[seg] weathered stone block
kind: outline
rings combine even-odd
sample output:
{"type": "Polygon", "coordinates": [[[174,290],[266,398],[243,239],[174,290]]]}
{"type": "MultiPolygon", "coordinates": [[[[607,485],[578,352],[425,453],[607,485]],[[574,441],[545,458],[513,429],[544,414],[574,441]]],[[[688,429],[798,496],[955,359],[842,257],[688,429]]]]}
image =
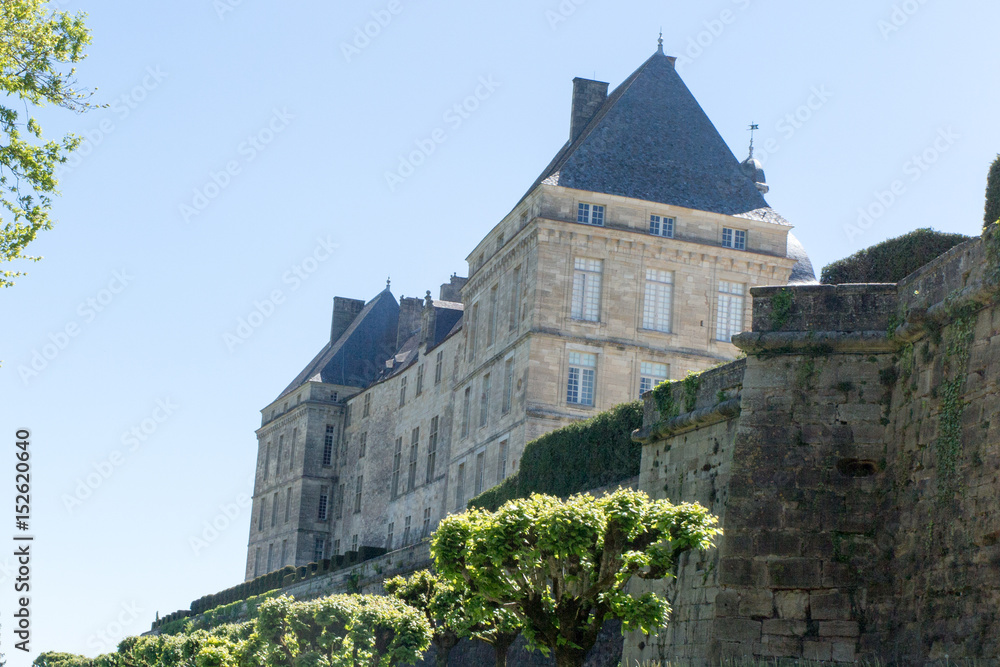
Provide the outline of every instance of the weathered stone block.
{"type": "Polygon", "coordinates": [[[740,558],[722,558],[720,565],[719,583],[722,585],[741,586],[751,586],[753,582],[751,570],[751,564],[748,559],[740,558]]]}
{"type": "Polygon", "coordinates": [[[800,637],[806,634],[807,628],[807,623],[803,620],[777,619],[767,619],[762,622],[762,634],[767,635],[796,636],[800,637]]]}
{"type": "Polygon", "coordinates": [[[803,648],[802,657],[808,660],[827,661],[832,660],[832,643],[828,641],[821,641],[803,640],[803,648]]]}
{"type": "Polygon", "coordinates": [[[715,631],[718,638],[723,641],[746,642],[752,642],[760,640],[761,636],[761,622],[752,620],[733,618],[721,618],[715,620],[715,631]]]}
{"type": "Polygon", "coordinates": [[[773,588],[807,589],[821,587],[822,578],[821,561],[817,559],[795,558],[786,558],[781,560],[768,562],[768,570],[769,580],[773,588]]]}
{"type": "Polygon", "coordinates": [[[765,635],[760,643],[755,644],[754,654],[766,657],[797,657],[801,655],[802,647],[802,640],[796,637],[782,636],[769,636],[765,635]]]}
{"type": "Polygon", "coordinates": [[[752,590],[741,595],[739,607],[739,612],[740,616],[756,618],[769,618],[774,614],[773,594],[768,590],[752,590]]]}
{"type": "Polygon", "coordinates": [[[779,591],[774,594],[775,606],[778,612],[779,618],[786,619],[805,620],[808,614],[810,597],[809,593],[805,591],[779,591]]]}
{"type": "Polygon", "coordinates": [[[740,595],[737,591],[726,590],[718,593],[715,598],[715,604],[718,617],[735,617],[739,615],[740,595]]]}
{"type": "Polygon", "coordinates": [[[811,619],[816,620],[849,620],[851,615],[850,601],[847,595],[837,592],[815,592],[810,594],[811,619]]]}
{"type": "Polygon", "coordinates": [[[822,637],[856,637],[860,635],[857,621],[823,621],[819,623],[819,635],[822,637]]]}
{"type": "Polygon", "coordinates": [[[831,659],[840,662],[854,662],[856,659],[856,642],[852,641],[834,641],[831,646],[831,659]]]}

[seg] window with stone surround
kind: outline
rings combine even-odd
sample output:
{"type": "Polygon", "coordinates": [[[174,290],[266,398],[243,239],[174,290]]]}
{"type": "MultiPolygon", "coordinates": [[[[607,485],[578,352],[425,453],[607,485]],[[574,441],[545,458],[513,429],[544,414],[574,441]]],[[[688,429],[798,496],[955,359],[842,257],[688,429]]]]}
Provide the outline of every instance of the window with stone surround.
{"type": "Polygon", "coordinates": [[[358,550],[359,538],[358,534],[354,534],[352,537],[352,545],[351,550],[355,552],[359,551],[358,550]]]}
{"type": "Polygon", "coordinates": [[[362,432],[359,437],[359,459],[366,457],[367,432],[362,432]]]}
{"type": "Polygon", "coordinates": [[[488,419],[489,406],[491,387],[491,374],[488,373],[484,375],[481,386],[480,409],[479,426],[481,428],[486,426],[488,419]]]}
{"type": "Polygon", "coordinates": [[[498,284],[494,284],[490,290],[489,297],[489,305],[490,309],[486,345],[491,347],[495,341],[498,310],[498,284]]]}
{"type": "Polygon", "coordinates": [[[277,522],[278,513],[279,507],[279,493],[274,493],[272,497],[272,508],[271,523],[271,527],[275,527],[277,522]]]}
{"type": "Polygon", "coordinates": [[[460,463],[457,470],[457,475],[455,497],[455,511],[464,511],[466,502],[465,497],[465,463],[460,463]]]}
{"type": "Polygon", "coordinates": [[[431,419],[428,446],[427,464],[426,477],[426,482],[429,483],[433,480],[435,472],[436,458],[438,439],[439,416],[435,416],[431,419]]]}
{"type": "Polygon", "coordinates": [[[404,520],[404,525],[403,540],[402,544],[405,546],[410,544],[411,528],[411,524],[412,516],[406,516],[404,520]]]}
{"type": "Polygon", "coordinates": [[[509,299],[509,314],[508,327],[509,331],[515,331],[518,321],[518,314],[520,303],[520,294],[522,290],[521,281],[521,274],[522,270],[521,266],[517,266],[513,270],[511,281],[509,299]]]}
{"type": "Polygon", "coordinates": [[[335,539],[333,543],[332,556],[340,556],[340,539],[335,539]]]}
{"type": "Polygon", "coordinates": [[[255,578],[260,575],[261,548],[257,546],[255,551],[254,566],[254,576],[255,578]]]}
{"type": "Polygon", "coordinates": [[[323,560],[324,556],[325,538],[316,536],[314,539],[314,547],[313,562],[319,562],[323,560]]]}
{"type": "Polygon", "coordinates": [[[282,465],[283,453],[284,450],[283,445],[283,435],[279,435],[276,464],[276,475],[280,477],[282,469],[282,465]]]}
{"type": "Polygon", "coordinates": [[[268,572],[273,571],[273,560],[274,544],[270,542],[268,546],[267,563],[267,568],[268,572]]]}
{"type": "Polygon", "coordinates": [[[322,487],[319,497],[317,512],[317,519],[320,521],[326,521],[328,517],[328,504],[329,500],[327,487],[322,487]]]}
{"type": "Polygon", "coordinates": [[[407,491],[412,491],[415,487],[418,456],[419,440],[419,427],[411,430],[411,442],[408,466],[407,487],[407,491]]]}
{"type": "Polygon", "coordinates": [[[408,378],[405,376],[403,376],[400,381],[399,407],[403,407],[405,405],[406,399],[407,382],[408,378]]]}
{"type": "Polygon", "coordinates": [[[404,438],[398,437],[395,444],[395,449],[393,457],[392,472],[392,497],[395,497],[399,495],[399,484],[401,472],[402,443],[404,438]]]}
{"type": "Polygon", "coordinates": [[[281,559],[279,565],[283,567],[287,565],[288,555],[288,548],[287,539],[283,539],[281,545],[281,559]]]}
{"type": "Polygon", "coordinates": [[[508,358],[505,362],[504,371],[503,390],[502,413],[505,414],[509,413],[512,405],[513,382],[514,374],[514,362],[513,358],[508,358]]]}
{"type": "Polygon", "coordinates": [[[723,247],[731,248],[739,250],[746,250],[747,230],[742,230],[723,227],[722,232],[722,243],[723,247]]]}
{"type": "Polygon", "coordinates": [[[567,386],[567,403],[588,406],[594,406],[594,395],[597,357],[593,354],[574,352],[570,352],[567,386]]]}
{"type": "Polygon", "coordinates": [[[284,522],[287,523],[290,521],[290,512],[292,496],[292,488],[290,487],[286,489],[286,492],[284,522]]]}
{"type": "Polygon", "coordinates": [[[431,510],[430,506],[424,509],[423,516],[423,524],[421,534],[421,538],[427,538],[430,534],[431,510]]]}
{"type": "Polygon", "coordinates": [[[675,218],[652,214],[650,215],[649,230],[650,234],[669,238],[673,238],[674,234],[674,230],[675,218]]]}
{"type": "Polygon", "coordinates": [[[345,500],[346,488],[346,484],[340,484],[335,495],[335,516],[339,519],[341,519],[343,515],[343,511],[345,500]]]}
{"type": "Polygon", "coordinates": [[[331,466],[333,457],[335,428],[333,425],[327,424],[325,428],[324,443],[322,457],[322,464],[325,468],[331,466]]]}
{"type": "Polygon", "coordinates": [[[354,507],[354,513],[361,513],[362,498],[363,486],[363,476],[359,475],[356,482],[356,491],[354,507]]]}
{"type": "Polygon", "coordinates": [[[371,393],[366,393],[363,400],[363,417],[369,417],[370,415],[371,397],[371,393]]]}
{"type": "Polygon", "coordinates": [[[577,222],[599,226],[604,226],[605,206],[586,203],[578,203],[578,211],[577,222]]]}
{"type": "Polygon", "coordinates": [[[471,401],[471,386],[465,388],[464,395],[464,399],[462,411],[461,436],[463,438],[468,436],[470,425],[471,401]]]}
{"type": "Polygon", "coordinates": [[[467,349],[468,351],[467,358],[470,362],[474,360],[476,352],[477,340],[477,335],[478,313],[479,305],[478,302],[472,305],[468,322],[469,329],[467,335],[467,349]]]}
{"type": "Polygon", "coordinates": [[[598,259],[576,258],[574,262],[574,268],[572,294],[571,317],[576,320],[595,321],[600,321],[601,289],[603,261],[598,259]]]}
{"type": "Polygon", "coordinates": [[[417,370],[417,374],[415,394],[416,396],[420,396],[423,390],[424,376],[424,371],[425,369],[422,363],[417,370]]]}
{"type": "Polygon", "coordinates": [[[640,385],[639,390],[640,396],[645,393],[653,389],[655,386],[668,379],[668,367],[666,363],[646,362],[641,362],[640,367],[640,385]]]}
{"type": "Polygon", "coordinates": [[[434,382],[436,386],[441,382],[442,378],[443,366],[443,351],[439,351],[436,356],[434,382]]]}
{"type": "Polygon", "coordinates": [[[387,532],[386,547],[387,551],[393,551],[394,531],[394,522],[388,522],[387,532]]]}
{"type": "Polygon", "coordinates": [[[478,452],[476,459],[476,464],[474,486],[474,495],[478,496],[483,491],[485,472],[485,452],[478,452]]]}
{"type": "Polygon", "coordinates": [[[646,274],[643,309],[643,329],[665,332],[671,332],[672,298],[673,272],[655,269],[647,269],[646,274]]]}
{"type": "Polygon", "coordinates": [[[497,485],[506,478],[507,468],[507,464],[509,449],[509,441],[506,439],[500,441],[499,445],[497,475],[497,485]]]}
{"type": "Polygon", "coordinates": [[[740,333],[743,329],[745,284],[726,281],[720,281],[718,291],[717,317],[716,324],[716,340],[730,342],[733,335],[740,333]]]}

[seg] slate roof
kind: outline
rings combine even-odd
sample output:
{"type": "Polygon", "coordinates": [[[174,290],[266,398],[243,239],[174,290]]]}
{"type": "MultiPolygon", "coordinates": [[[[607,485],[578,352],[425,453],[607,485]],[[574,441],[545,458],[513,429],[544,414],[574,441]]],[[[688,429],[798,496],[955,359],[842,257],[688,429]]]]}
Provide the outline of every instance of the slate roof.
{"type": "Polygon", "coordinates": [[[577,139],[566,144],[536,180],[525,196],[542,183],[621,196],[782,224],[789,224],[767,204],[763,196],[740,169],[740,164],[676,71],[673,59],[658,51],[612,92],[577,139]]]}

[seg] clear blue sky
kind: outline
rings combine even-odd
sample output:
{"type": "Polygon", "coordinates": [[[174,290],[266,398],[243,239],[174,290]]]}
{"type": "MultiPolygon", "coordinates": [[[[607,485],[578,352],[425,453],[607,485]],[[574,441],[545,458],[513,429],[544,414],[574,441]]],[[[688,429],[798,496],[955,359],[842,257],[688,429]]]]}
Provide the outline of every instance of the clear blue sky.
{"type": "MultiPolygon", "coordinates": [[[[92,138],[63,178],[54,212],[59,224],[30,247],[45,258],[0,297],[0,435],[6,462],[0,507],[13,507],[13,438],[17,426],[33,429],[33,649],[97,654],[125,635],[146,631],[152,619],[242,580],[250,512],[240,507],[228,527],[196,553],[189,541],[250,490],[260,409],[273,399],[325,342],[334,295],[370,299],[391,275],[395,295],[421,295],[465,268],[465,254],[508,212],[567,138],[573,76],[619,83],[653,53],[661,25],[666,53],[683,57],[681,75],[738,157],[746,156],[749,122],[761,125],[756,142],[772,189],[767,200],[790,221],[818,267],[889,237],[923,226],[973,235],[981,228],[986,171],[1000,148],[997,27],[1000,9],[995,3],[929,0],[821,3],[715,0],[707,3],[582,1],[281,3],[258,0],[206,0],[159,3],[63,0],[63,9],[88,11],[94,42],[78,76],[109,107],[80,116],[52,109],[38,115],[48,136],[71,130],[92,138]],[[440,127],[445,141],[392,190],[384,175],[440,127]],[[245,341],[227,345],[225,336],[277,289],[283,299],[245,341]],[[364,47],[344,53],[374,12],[385,22],[364,47]],[[480,88],[483,101],[459,123],[446,112],[480,88]],[[37,375],[21,376],[47,343],[57,346],[37,375]],[[320,238],[339,247],[313,264],[320,238]],[[860,207],[878,213],[856,230],[860,207]],[[89,476],[101,485],[77,491],[89,476]],[[122,436],[137,427],[143,439],[122,436]]],[[[13,667],[29,661],[12,647],[10,577],[0,585],[1,644],[13,667]]]]}

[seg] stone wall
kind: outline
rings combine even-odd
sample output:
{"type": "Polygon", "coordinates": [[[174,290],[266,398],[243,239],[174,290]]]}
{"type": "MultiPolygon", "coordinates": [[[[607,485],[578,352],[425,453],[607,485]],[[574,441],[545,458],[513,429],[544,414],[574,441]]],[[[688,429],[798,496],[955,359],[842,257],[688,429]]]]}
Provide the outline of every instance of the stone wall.
{"type": "Polygon", "coordinates": [[[872,656],[892,664],[917,665],[944,658],[995,658],[1000,650],[1000,503],[996,492],[1000,478],[1000,314],[991,275],[996,271],[987,238],[960,245],[898,284],[754,288],[753,330],[733,338],[748,355],[743,370],[736,363],[704,375],[703,385],[726,373],[740,375],[739,409],[725,411],[726,397],[720,393],[716,406],[701,406],[711,392],[699,387],[699,407],[663,424],[652,397],[647,395],[646,424],[636,436],[643,444],[642,487],[660,497],[705,503],[720,517],[725,533],[715,551],[683,558],[676,582],[665,589],[674,605],[672,626],[656,637],[629,636],[625,648],[626,659],[681,659],[697,665],[731,656],[794,657],[842,662],[872,656]]]}

